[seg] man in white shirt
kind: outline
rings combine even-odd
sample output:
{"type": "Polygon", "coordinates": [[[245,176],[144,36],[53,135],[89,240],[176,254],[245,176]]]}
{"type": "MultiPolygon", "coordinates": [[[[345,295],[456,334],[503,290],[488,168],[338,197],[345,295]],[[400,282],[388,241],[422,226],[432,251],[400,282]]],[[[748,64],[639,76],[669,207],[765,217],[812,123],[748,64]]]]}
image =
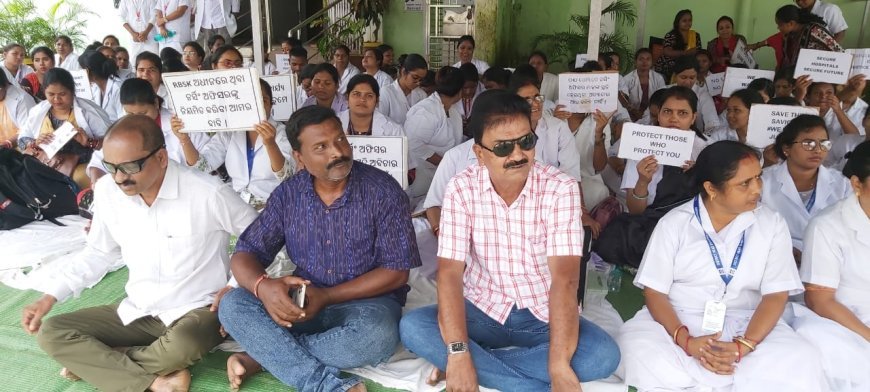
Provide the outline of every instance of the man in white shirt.
{"type": "Polygon", "coordinates": [[[224,37],[225,42],[230,42],[237,29],[237,25],[235,15],[239,13],[240,5],[239,0],[196,0],[195,5],[195,16],[193,34],[193,38],[211,54],[211,49],[206,45],[211,37],[217,35],[224,37]]]}
{"type": "Polygon", "coordinates": [[[794,0],[798,7],[809,10],[814,14],[823,18],[826,23],[826,27],[834,36],[837,42],[842,42],[845,36],[848,26],[843,16],[841,9],[836,5],[820,0],[794,0]]]}
{"type": "Polygon", "coordinates": [[[80,70],[81,68],[78,61],[78,55],[73,52],[73,45],[70,37],[62,35],[56,38],[55,45],[55,66],[70,71],[80,70]]]}
{"type": "Polygon", "coordinates": [[[256,212],[241,200],[232,189],[215,178],[171,162],[166,151],[163,133],[153,119],[140,114],[123,117],[110,129],[103,142],[104,164],[110,173],[97,182],[94,189],[95,211],[86,249],[55,273],[52,280],[37,288],[44,296],[24,309],[22,323],[26,331],[36,335],[40,347],[65,367],[63,374],[71,378],[80,377],[100,390],[163,391],[188,391],[191,375],[186,369],[222,341],[217,314],[209,308],[218,301],[229,277],[227,248],[230,235],[239,235],[256,217],[256,212]],[[99,281],[120,257],[129,269],[129,279],[126,288],[127,297],[119,304],[84,309],[42,320],[56,302],[65,300],[99,281]]]}

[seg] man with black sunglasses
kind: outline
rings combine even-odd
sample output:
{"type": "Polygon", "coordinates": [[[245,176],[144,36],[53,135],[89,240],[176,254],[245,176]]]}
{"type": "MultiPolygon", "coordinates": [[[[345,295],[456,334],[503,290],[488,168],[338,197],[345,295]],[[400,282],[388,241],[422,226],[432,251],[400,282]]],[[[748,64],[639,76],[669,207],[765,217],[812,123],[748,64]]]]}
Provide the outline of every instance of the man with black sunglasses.
{"type": "Polygon", "coordinates": [[[211,309],[217,293],[227,285],[229,259],[226,251],[230,235],[239,235],[256,217],[256,213],[229,186],[206,174],[179,165],[168,158],[163,133],[152,118],[141,115],[130,115],[120,119],[108,132],[103,143],[104,165],[109,174],[97,182],[94,189],[94,216],[86,248],[57,273],[54,280],[37,288],[45,295],[24,309],[22,324],[28,333],[36,334],[39,346],[64,367],[61,374],[70,379],[81,378],[101,390],[188,391],[191,374],[186,369],[222,341],[217,314],[211,309]],[[56,302],[64,300],[95,284],[120,260],[128,267],[127,298],[118,304],[88,308],[42,320],[56,302]]]}
{"type": "Polygon", "coordinates": [[[445,192],[438,245],[438,304],[412,310],[403,317],[400,326],[401,340],[409,350],[433,363],[437,368],[430,381],[446,376],[447,391],[477,391],[479,386],[501,390],[530,390],[581,391],[580,382],[608,377],[619,363],[619,351],[613,339],[599,327],[580,317],[577,298],[583,241],[580,189],[576,180],[553,166],[535,161],[536,136],[531,126],[531,107],[523,97],[505,91],[489,90],[478,97],[468,126],[474,137],[473,151],[479,162],[453,177],[445,192]]]}

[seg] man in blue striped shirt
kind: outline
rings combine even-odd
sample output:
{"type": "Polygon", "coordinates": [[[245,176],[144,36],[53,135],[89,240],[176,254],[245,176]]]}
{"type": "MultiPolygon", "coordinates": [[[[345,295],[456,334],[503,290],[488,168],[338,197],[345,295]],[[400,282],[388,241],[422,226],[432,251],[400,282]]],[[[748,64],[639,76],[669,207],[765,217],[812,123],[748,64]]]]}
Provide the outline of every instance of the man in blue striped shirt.
{"type": "Polygon", "coordinates": [[[337,117],[331,109],[313,106],[299,109],[288,122],[287,131],[294,155],[303,170],[280,185],[272,194],[265,209],[239,239],[230,267],[241,288],[229,291],[220,302],[219,317],[226,331],[236,339],[248,353],[232,355],[226,365],[232,388],[237,389],[244,378],[264,368],[284,383],[304,391],[365,391],[365,386],[358,377],[339,378],[340,369],[376,364],[390,358],[399,342],[398,324],[408,288],[406,284],[410,269],[421,265],[410,217],[409,201],[399,184],[388,174],[370,166],[352,160],[352,151],[337,117]],[[271,279],[264,271],[284,245],[297,268],[294,275],[271,279]],[[306,303],[300,309],[287,294],[306,284],[306,303]]]}

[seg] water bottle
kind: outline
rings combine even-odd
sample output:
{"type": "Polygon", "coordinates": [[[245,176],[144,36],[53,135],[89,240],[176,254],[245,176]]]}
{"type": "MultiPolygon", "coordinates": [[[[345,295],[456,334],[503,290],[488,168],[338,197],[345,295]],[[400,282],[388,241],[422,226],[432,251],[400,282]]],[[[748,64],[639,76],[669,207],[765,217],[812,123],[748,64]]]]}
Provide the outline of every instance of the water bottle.
{"type": "Polygon", "coordinates": [[[154,40],[157,42],[161,42],[168,38],[171,38],[175,36],[176,35],[176,31],[172,30],[174,31],[168,31],[168,37],[164,37],[162,34],[158,33],[155,35],[154,40]]]}
{"type": "Polygon", "coordinates": [[[617,266],[612,266],[609,273],[608,272],[607,283],[608,291],[614,293],[619,293],[622,283],[622,277],[623,273],[621,269],[617,266]]]}

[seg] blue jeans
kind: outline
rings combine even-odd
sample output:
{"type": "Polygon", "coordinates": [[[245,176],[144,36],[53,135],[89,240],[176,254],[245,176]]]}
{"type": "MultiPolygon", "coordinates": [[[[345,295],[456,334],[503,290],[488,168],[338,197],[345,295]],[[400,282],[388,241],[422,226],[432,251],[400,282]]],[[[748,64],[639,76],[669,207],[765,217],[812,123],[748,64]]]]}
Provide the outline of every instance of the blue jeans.
{"type": "MultiPolygon", "coordinates": [[[[465,302],[467,326],[469,337],[469,347],[480,385],[502,391],[545,391],[550,389],[550,379],[548,371],[548,363],[550,331],[549,325],[535,318],[528,309],[518,309],[514,307],[503,326],[466,300],[465,302]]],[[[577,348],[570,364],[581,381],[585,382],[608,377],[615,371],[620,359],[619,348],[609,335],[593,323],[579,317],[580,334],[577,348]]],[[[437,304],[409,311],[402,319],[400,325],[401,340],[409,350],[432,363],[441,370],[445,370],[448,353],[439,328],[437,316],[437,304]]]]}
{"type": "Polygon", "coordinates": [[[276,378],[302,392],[313,391],[345,391],[362,381],[358,377],[339,378],[340,370],[368,365],[375,365],[388,359],[395,351],[399,342],[398,323],[401,316],[401,306],[395,297],[389,295],[328,306],[309,321],[295,324],[290,328],[283,327],[274,322],[267,312],[262,302],[247,290],[240,288],[229,291],[220,301],[219,318],[226,331],[258,362],[276,378]]]}

